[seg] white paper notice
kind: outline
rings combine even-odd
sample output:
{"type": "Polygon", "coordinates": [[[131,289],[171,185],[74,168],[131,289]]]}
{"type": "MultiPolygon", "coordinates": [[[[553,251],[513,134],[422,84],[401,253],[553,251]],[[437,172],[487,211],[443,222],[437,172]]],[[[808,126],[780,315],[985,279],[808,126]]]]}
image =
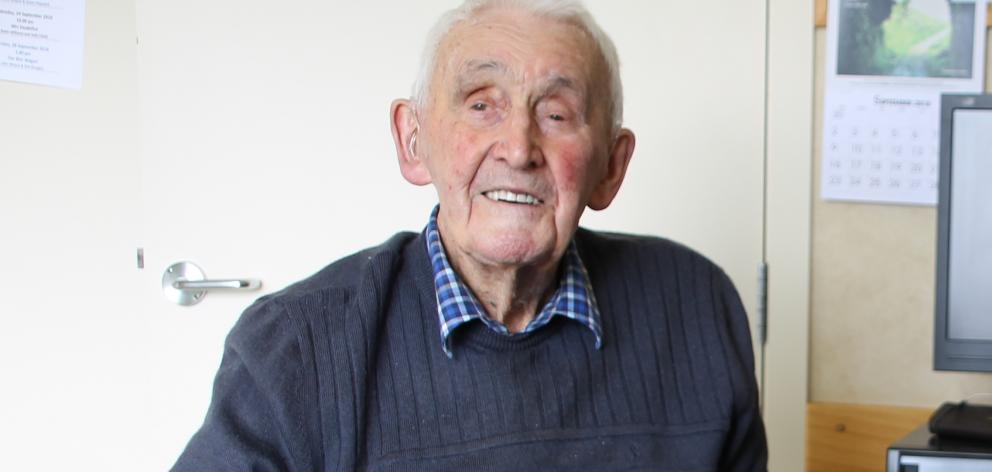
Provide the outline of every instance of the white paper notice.
{"type": "Polygon", "coordinates": [[[978,93],[982,92],[986,17],[986,1],[928,0],[837,0],[829,2],[826,88],[825,92],[821,184],[822,198],[835,200],[934,205],[937,201],[939,158],[940,94],[945,93],[978,93]]]}
{"type": "Polygon", "coordinates": [[[0,0],[0,80],[6,80],[77,89],[81,88],[82,78],[85,0],[0,0]]]}

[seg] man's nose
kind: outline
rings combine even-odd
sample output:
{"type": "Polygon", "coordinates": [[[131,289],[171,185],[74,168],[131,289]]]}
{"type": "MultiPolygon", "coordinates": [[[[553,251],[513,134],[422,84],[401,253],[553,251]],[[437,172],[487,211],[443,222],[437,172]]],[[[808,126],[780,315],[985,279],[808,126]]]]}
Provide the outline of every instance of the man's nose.
{"type": "Polygon", "coordinates": [[[540,132],[535,122],[528,112],[521,110],[513,115],[504,125],[499,157],[506,161],[512,167],[526,169],[537,168],[543,164],[543,155],[539,145],[540,132]]]}

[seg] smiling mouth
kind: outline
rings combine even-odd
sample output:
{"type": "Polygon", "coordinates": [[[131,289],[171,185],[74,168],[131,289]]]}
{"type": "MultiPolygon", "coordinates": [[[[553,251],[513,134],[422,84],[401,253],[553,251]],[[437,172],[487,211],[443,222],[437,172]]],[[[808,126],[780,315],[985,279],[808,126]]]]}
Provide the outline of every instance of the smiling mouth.
{"type": "Polygon", "coordinates": [[[505,190],[491,190],[493,191],[484,192],[483,195],[493,201],[504,202],[537,206],[543,203],[543,201],[531,195],[524,193],[517,193],[505,190]]]}

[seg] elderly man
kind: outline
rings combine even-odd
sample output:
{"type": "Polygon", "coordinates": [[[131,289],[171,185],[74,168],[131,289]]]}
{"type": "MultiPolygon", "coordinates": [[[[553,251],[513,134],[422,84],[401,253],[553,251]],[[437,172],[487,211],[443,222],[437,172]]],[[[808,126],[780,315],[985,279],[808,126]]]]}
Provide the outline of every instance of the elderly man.
{"type": "Polygon", "coordinates": [[[230,335],[207,418],[176,465],[176,470],[743,470],[764,470],[767,456],[745,314],[731,282],[719,268],[691,250],[662,239],[598,233],[576,228],[585,208],[605,209],[619,190],[634,148],[634,134],[621,127],[622,97],[617,55],[610,40],[577,1],[471,0],[442,18],[430,37],[413,100],[397,100],[390,112],[400,171],[414,185],[434,184],[440,201],[421,234],[401,233],[381,245],[338,261],[308,279],[258,301],[243,316],[230,335]]]}

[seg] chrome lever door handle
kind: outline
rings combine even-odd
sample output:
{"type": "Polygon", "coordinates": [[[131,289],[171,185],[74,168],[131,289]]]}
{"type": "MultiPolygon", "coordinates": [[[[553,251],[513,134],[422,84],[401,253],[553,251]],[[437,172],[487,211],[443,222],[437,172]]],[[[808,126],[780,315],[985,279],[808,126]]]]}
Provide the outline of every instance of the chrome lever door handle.
{"type": "Polygon", "coordinates": [[[182,306],[189,306],[197,304],[205,297],[208,290],[220,289],[225,290],[258,290],[261,286],[261,281],[256,279],[226,279],[208,280],[201,268],[191,262],[185,261],[170,265],[163,274],[162,283],[162,289],[167,299],[182,306]]]}
{"type": "Polygon", "coordinates": [[[172,287],[179,290],[188,290],[199,291],[217,289],[242,290],[253,290],[258,289],[261,285],[260,280],[250,279],[222,279],[220,280],[200,280],[196,281],[184,280],[178,280],[172,283],[172,287]]]}

